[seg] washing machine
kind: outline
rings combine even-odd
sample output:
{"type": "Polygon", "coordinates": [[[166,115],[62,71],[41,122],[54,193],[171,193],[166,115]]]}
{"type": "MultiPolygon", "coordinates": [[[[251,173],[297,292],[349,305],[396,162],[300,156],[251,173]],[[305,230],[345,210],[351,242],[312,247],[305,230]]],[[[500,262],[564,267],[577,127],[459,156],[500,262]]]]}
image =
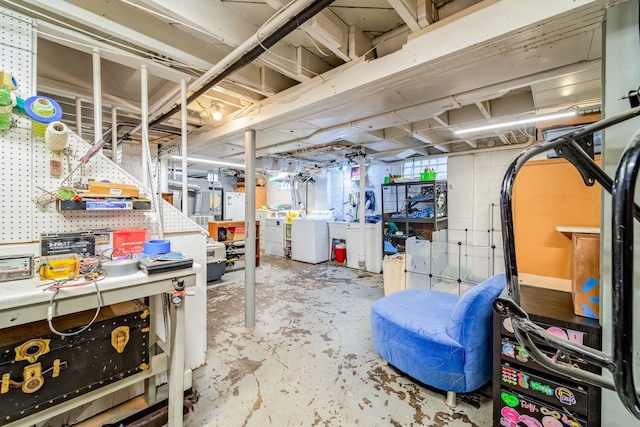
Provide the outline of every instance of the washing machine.
{"type": "Polygon", "coordinates": [[[328,261],[330,256],[329,235],[329,229],[328,222],[335,220],[333,211],[314,211],[309,216],[293,218],[291,226],[291,258],[295,260],[315,264],[328,261]]]}
{"type": "Polygon", "coordinates": [[[284,257],[285,255],[284,245],[285,235],[285,226],[286,218],[265,218],[264,223],[263,237],[265,253],[268,254],[284,257]]]}

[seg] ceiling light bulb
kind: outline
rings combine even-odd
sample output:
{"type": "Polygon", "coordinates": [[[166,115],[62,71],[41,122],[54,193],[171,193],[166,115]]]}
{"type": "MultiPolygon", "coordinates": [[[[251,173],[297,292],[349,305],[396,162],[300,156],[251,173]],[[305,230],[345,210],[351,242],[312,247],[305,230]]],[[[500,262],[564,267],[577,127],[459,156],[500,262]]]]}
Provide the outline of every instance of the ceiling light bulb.
{"type": "Polygon", "coordinates": [[[219,104],[215,104],[215,109],[212,116],[215,121],[220,121],[222,118],[221,106],[219,104]]]}

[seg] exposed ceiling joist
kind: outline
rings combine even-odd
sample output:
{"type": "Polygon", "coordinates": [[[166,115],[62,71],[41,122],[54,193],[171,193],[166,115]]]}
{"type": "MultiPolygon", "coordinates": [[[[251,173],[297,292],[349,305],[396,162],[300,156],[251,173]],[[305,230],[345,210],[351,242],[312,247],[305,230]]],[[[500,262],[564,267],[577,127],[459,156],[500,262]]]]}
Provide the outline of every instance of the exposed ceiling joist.
{"type": "Polygon", "coordinates": [[[395,9],[398,14],[403,20],[412,32],[418,31],[422,28],[419,23],[418,18],[418,0],[388,0],[390,5],[395,9]]]}
{"type": "MultiPolygon", "coordinates": [[[[175,18],[179,22],[184,22],[209,34],[216,39],[231,47],[236,47],[241,45],[255,34],[260,34],[261,28],[242,16],[232,13],[226,5],[220,0],[194,0],[190,1],[189,7],[185,7],[184,0],[139,0],[148,5],[157,8],[175,18]]],[[[282,43],[270,48],[265,54],[260,57],[259,62],[279,71],[291,78],[298,81],[306,81],[309,77],[304,73],[299,73],[300,59],[296,48],[286,43],[282,43]]],[[[303,65],[313,74],[321,74],[329,68],[327,64],[307,58],[303,65]]],[[[311,4],[311,0],[305,0],[304,3],[311,4]]]]}
{"type": "MultiPolygon", "coordinates": [[[[258,156],[294,157],[309,162],[318,157],[324,162],[344,157],[340,152],[354,146],[366,146],[367,154],[390,163],[415,156],[456,155],[486,148],[515,147],[529,140],[534,127],[466,135],[463,140],[456,131],[587,102],[597,105],[601,87],[599,28],[608,0],[537,0],[535,3],[515,0],[343,0],[325,3],[324,0],[111,0],[107,2],[57,0],[54,7],[43,0],[5,0],[5,4],[18,4],[35,12],[39,29],[48,29],[38,37],[44,50],[57,49],[62,62],[46,52],[38,52],[38,90],[50,89],[52,94],[80,97],[87,112],[93,94],[91,90],[91,55],[94,47],[102,51],[102,90],[105,104],[115,104],[128,123],[139,113],[139,69],[144,60],[149,70],[151,120],[164,116],[162,128],[180,129],[178,84],[183,78],[189,82],[189,122],[201,126],[189,133],[189,152],[239,163],[244,159],[243,132],[253,128],[258,133],[258,156]],[[296,27],[243,66],[215,80],[227,68],[310,4],[323,1],[323,9],[299,29],[296,27]],[[222,103],[229,114],[218,123],[200,114],[222,103]],[[202,61],[204,68],[187,63],[193,57],[202,61]],[[57,20],[67,19],[68,25],[57,29],[57,20]],[[70,10],[83,9],[85,12],[61,16],[70,10]],[[317,148],[340,140],[340,145],[317,148]]],[[[73,102],[65,103],[65,119],[72,120],[73,102]]]]}

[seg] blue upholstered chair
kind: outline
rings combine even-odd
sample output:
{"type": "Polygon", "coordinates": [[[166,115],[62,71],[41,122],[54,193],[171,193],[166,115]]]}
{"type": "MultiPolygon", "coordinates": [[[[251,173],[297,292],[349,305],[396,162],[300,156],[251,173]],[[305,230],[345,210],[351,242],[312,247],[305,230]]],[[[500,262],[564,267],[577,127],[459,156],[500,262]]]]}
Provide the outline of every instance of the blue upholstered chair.
{"type": "Polygon", "coordinates": [[[380,299],[373,304],[371,311],[371,324],[372,340],[377,353],[388,363],[415,379],[427,385],[447,391],[446,403],[451,406],[456,406],[456,392],[472,392],[490,380],[492,369],[492,301],[502,293],[506,285],[505,274],[498,274],[475,286],[462,296],[433,290],[413,289],[396,292],[380,299]]]}

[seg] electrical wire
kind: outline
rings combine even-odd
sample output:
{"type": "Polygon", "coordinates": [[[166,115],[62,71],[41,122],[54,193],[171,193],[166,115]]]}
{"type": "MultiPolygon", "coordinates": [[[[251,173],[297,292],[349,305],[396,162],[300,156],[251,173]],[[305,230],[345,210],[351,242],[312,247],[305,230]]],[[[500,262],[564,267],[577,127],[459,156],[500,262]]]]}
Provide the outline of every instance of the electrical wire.
{"type": "Polygon", "coordinates": [[[81,271],[85,267],[90,267],[84,274],[85,282],[69,282],[77,276],[73,275],[63,279],[55,279],[46,277],[43,273],[43,268],[47,264],[41,264],[38,269],[41,280],[52,280],[54,284],[46,283],[40,286],[47,286],[44,291],[53,291],[49,303],[47,310],[47,321],[50,331],[55,334],[64,337],[75,336],[87,330],[96,320],[104,304],[101,292],[98,285],[98,281],[105,279],[105,273],[100,271],[101,265],[99,259],[87,258],[80,260],[77,271],[81,271]],[[55,300],[61,289],[85,286],[93,284],[96,287],[97,306],[93,318],[85,325],[78,330],[73,332],[63,332],[56,329],[53,324],[53,317],[55,300]]]}
{"type": "Polygon", "coordinates": [[[291,63],[305,71],[320,78],[325,83],[324,77],[320,74],[316,72],[305,67],[297,61],[290,59],[280,55],[276,54],[262,44],[262,42],[259,37],[258,33],[256,33],[256,40],[259,46],[266,52],[283,61],[291,63]]]}
{"type": "MultiPolygon", "coordinates": [[[[120,1],[133,7],[148,13],[159,17],[167,21],[173,21],[179,25],[193,30],[201,33],[217,40],[220,42],[224,43],[224,40],[217,36],[202,29],[192,25],[186,23],[167,15],[165,15],[153,10],[134,3],[127,0],[120,0],[120,1]]],[[[170,24],[171,26],[171,22],[167,22],[170,24]]]]}
{"type": "Polygon", "coordinates": [[[310,35],[307,31],[303,30],[302,30],[309,38],[311,42],[321,55],[327,57],[331,55],[329,53],[325,53],[323,49],[318,46],[312,35],[310,35]]]}
{"type": "Polygon", "coordinates": [[[98,316],[103,305],[102,295],[98,285],[99,277],[91,281],[91,282],[65,285],[46,288],[49,289],[53,289],[53,293],[51,297],[47,311],[47,322],[51,332],[57,335],[65,337],[75,336],[87,330],[94,323],[98,316]],[[97,306],[93,317],[88,324],[73,332],[63,332],[56,329],[53,324],[53,312],[55,299],[61,289],[65,287],[82,286],[93,283],[96,286],[97,306]]]}

